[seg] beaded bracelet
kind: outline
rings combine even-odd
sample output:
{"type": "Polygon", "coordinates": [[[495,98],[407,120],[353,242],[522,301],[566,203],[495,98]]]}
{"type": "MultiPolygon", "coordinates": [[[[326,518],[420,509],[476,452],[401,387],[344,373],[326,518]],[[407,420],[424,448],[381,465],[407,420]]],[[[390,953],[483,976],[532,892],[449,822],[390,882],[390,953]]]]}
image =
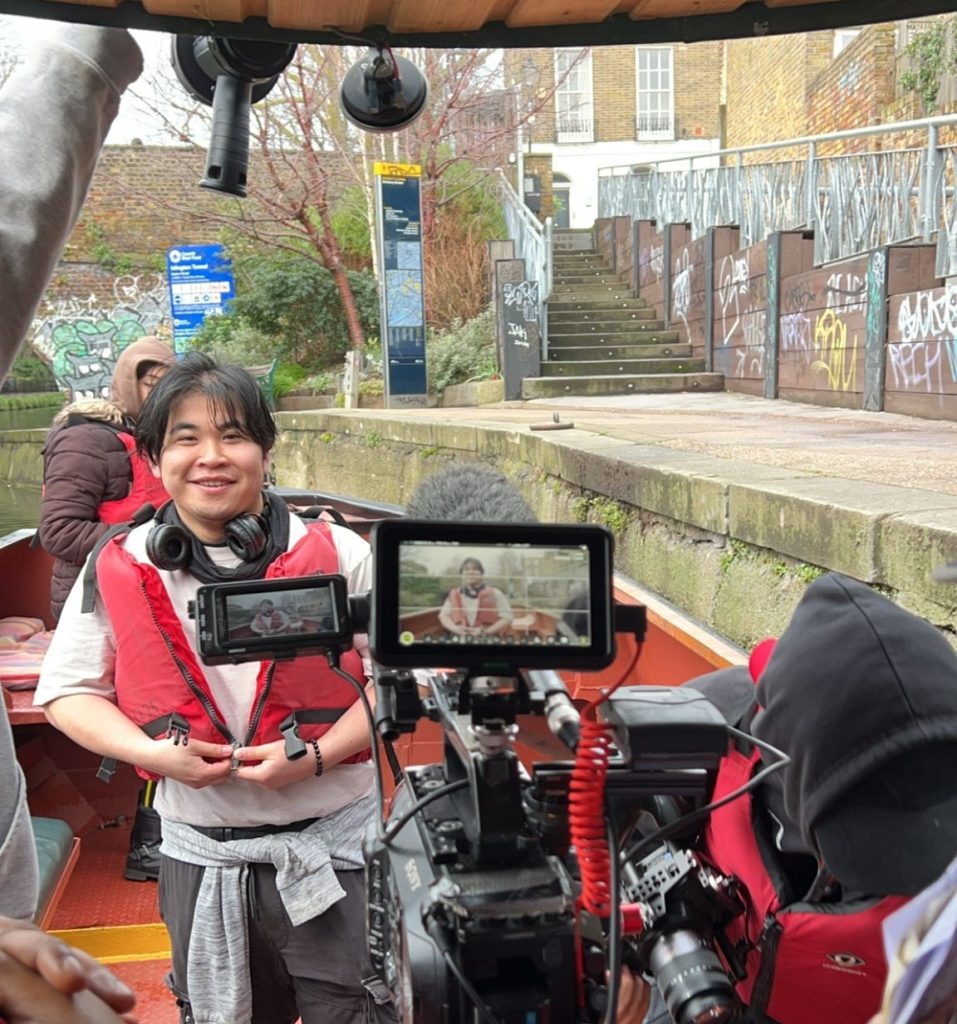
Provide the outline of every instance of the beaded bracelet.
{"type": "Polygon", "coordinates": [[[318,777],[322,776],[324,771],[324,766],[322,754],[318,744],[317,740],[313,739],[310,741],[313,748],[316,763],[315,776],[318,777]]]}

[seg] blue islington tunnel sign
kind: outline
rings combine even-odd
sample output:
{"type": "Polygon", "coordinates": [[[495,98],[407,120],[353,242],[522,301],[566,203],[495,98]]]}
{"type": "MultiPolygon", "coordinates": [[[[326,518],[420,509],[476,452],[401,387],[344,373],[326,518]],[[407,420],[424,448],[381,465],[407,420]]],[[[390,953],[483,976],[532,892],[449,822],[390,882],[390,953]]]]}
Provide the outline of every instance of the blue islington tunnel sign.
{"type": "Polygon", "coordinates": [[[420,168],[416,165],[377,162],[374,167],[377,184],[376,199],[379,242],[382,304],[381,311],[384,356],[386,400],[389,405],[425,405],[427,395],[425,314],[421,224],[420,168]]]}
{"type": "Polygon", "coordinates": [[[190,342],[208,316],[219,315],[225,312],[226,303],[235,296],[235,285],[230,261],[219,244],[173,246],[167,252],[167,269],[173,326],[174,351],[180,356],[190,349],[190,342]]]}

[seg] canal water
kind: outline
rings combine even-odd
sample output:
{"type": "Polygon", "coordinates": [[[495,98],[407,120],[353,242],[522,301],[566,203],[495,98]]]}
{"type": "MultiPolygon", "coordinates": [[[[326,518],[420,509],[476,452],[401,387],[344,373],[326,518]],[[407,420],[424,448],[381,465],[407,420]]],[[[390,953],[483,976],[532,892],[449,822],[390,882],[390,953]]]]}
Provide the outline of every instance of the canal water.
{"type": "Polygon", "coordinates": [[[20,484],[12,485],[0,483],[0,536],[25,527],[35,528],[38,522],[41,498],[40,488],[31,488],[20,484]]]}
{"type": "MultiPolygon", "coordinates": [[[[20,528],[37,526],[41,497],[41,492],[38,480],[36,487],[32,487],[21,484],[12,485],[0,482],[0,536],[20,528]]],[[[5,431],[49,427],[56,410],[48,407],[46,408],[5,411],[0,410],[0,432],[5,431]]]]}

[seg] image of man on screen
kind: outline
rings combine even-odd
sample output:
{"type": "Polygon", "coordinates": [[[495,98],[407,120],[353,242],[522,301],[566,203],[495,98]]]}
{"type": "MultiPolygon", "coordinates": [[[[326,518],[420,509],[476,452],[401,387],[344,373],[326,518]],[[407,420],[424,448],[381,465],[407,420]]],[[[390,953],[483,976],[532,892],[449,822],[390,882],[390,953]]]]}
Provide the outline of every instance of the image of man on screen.
{"type": "Polygon", "coordinates": [[[439,612],[439,620],[445,631],[461,637],[478,636],[498,636],[508,631],[513,619],[511,604],[501,590],[485,583],[484,576],[485,571],[482,562],[478,558],[468,557],[460,565],[461,585],[453,588],[448,593],[439,612]]]}
{"type": "Polygon", "coordinates": [[[257,612],[250,625],[251,630],[258,635],[265,636],[281,635],[287,633],[290,628],[290,617],[283,611],[275,607],[273,602],[267,598],[260,602],[257,612]]]}

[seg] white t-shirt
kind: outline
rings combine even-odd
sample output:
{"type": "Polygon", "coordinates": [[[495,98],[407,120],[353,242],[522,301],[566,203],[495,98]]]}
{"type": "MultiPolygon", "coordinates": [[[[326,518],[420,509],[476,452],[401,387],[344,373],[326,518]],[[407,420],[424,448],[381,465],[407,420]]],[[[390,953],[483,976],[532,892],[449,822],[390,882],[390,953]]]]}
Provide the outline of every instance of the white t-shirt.
{"type": "MultiPolygon", "coordinates": [[[[372,791],[375,772],[371,763],[335,765],[318,778],[311,776],[274,791],[254,783],[233,778],[219,785],[196,789],[166,778],[158,784],[154,807],[162,817],[191,824],[239,827],[278,824],[327,815],[372,791]]],[[[114,684],[115,642],[112,627],[98,594],[94,613],[81,613],[83,577],[82,573],[67,599],[42,668],[34,702],[39,706],[72,694],[91,694],[115,700],[114,684]]],[[[243,736],[249,720],[261,661],[235,665],[203,666],[204,676],[233,735],[243,736]]],[[[357,594],[372,588],[372,558],[368,543],[346,527],[329,524],[339,559],[340,571],[347,578],[349,591],[357,594]]],[[[186,571],[159,571],[190,646],[198,658],[195,622],[188,617],[187,606],[202,583],[186,571]]],[[[139,562],[148,563],[145,546],[152,523],[135,528],[124,540],[124,548],[139,562]]],[[[225,545],[206,548],[212,561],[233,569],[240,561],[225,545]]],[[[289,546],[290,550],[305,534],[306,526],[297,516],[291,516],[289,546]]],[[[355,648],[362,658],[368,676],[371,672],[366,635],[356,635],[355,648]]]]}

